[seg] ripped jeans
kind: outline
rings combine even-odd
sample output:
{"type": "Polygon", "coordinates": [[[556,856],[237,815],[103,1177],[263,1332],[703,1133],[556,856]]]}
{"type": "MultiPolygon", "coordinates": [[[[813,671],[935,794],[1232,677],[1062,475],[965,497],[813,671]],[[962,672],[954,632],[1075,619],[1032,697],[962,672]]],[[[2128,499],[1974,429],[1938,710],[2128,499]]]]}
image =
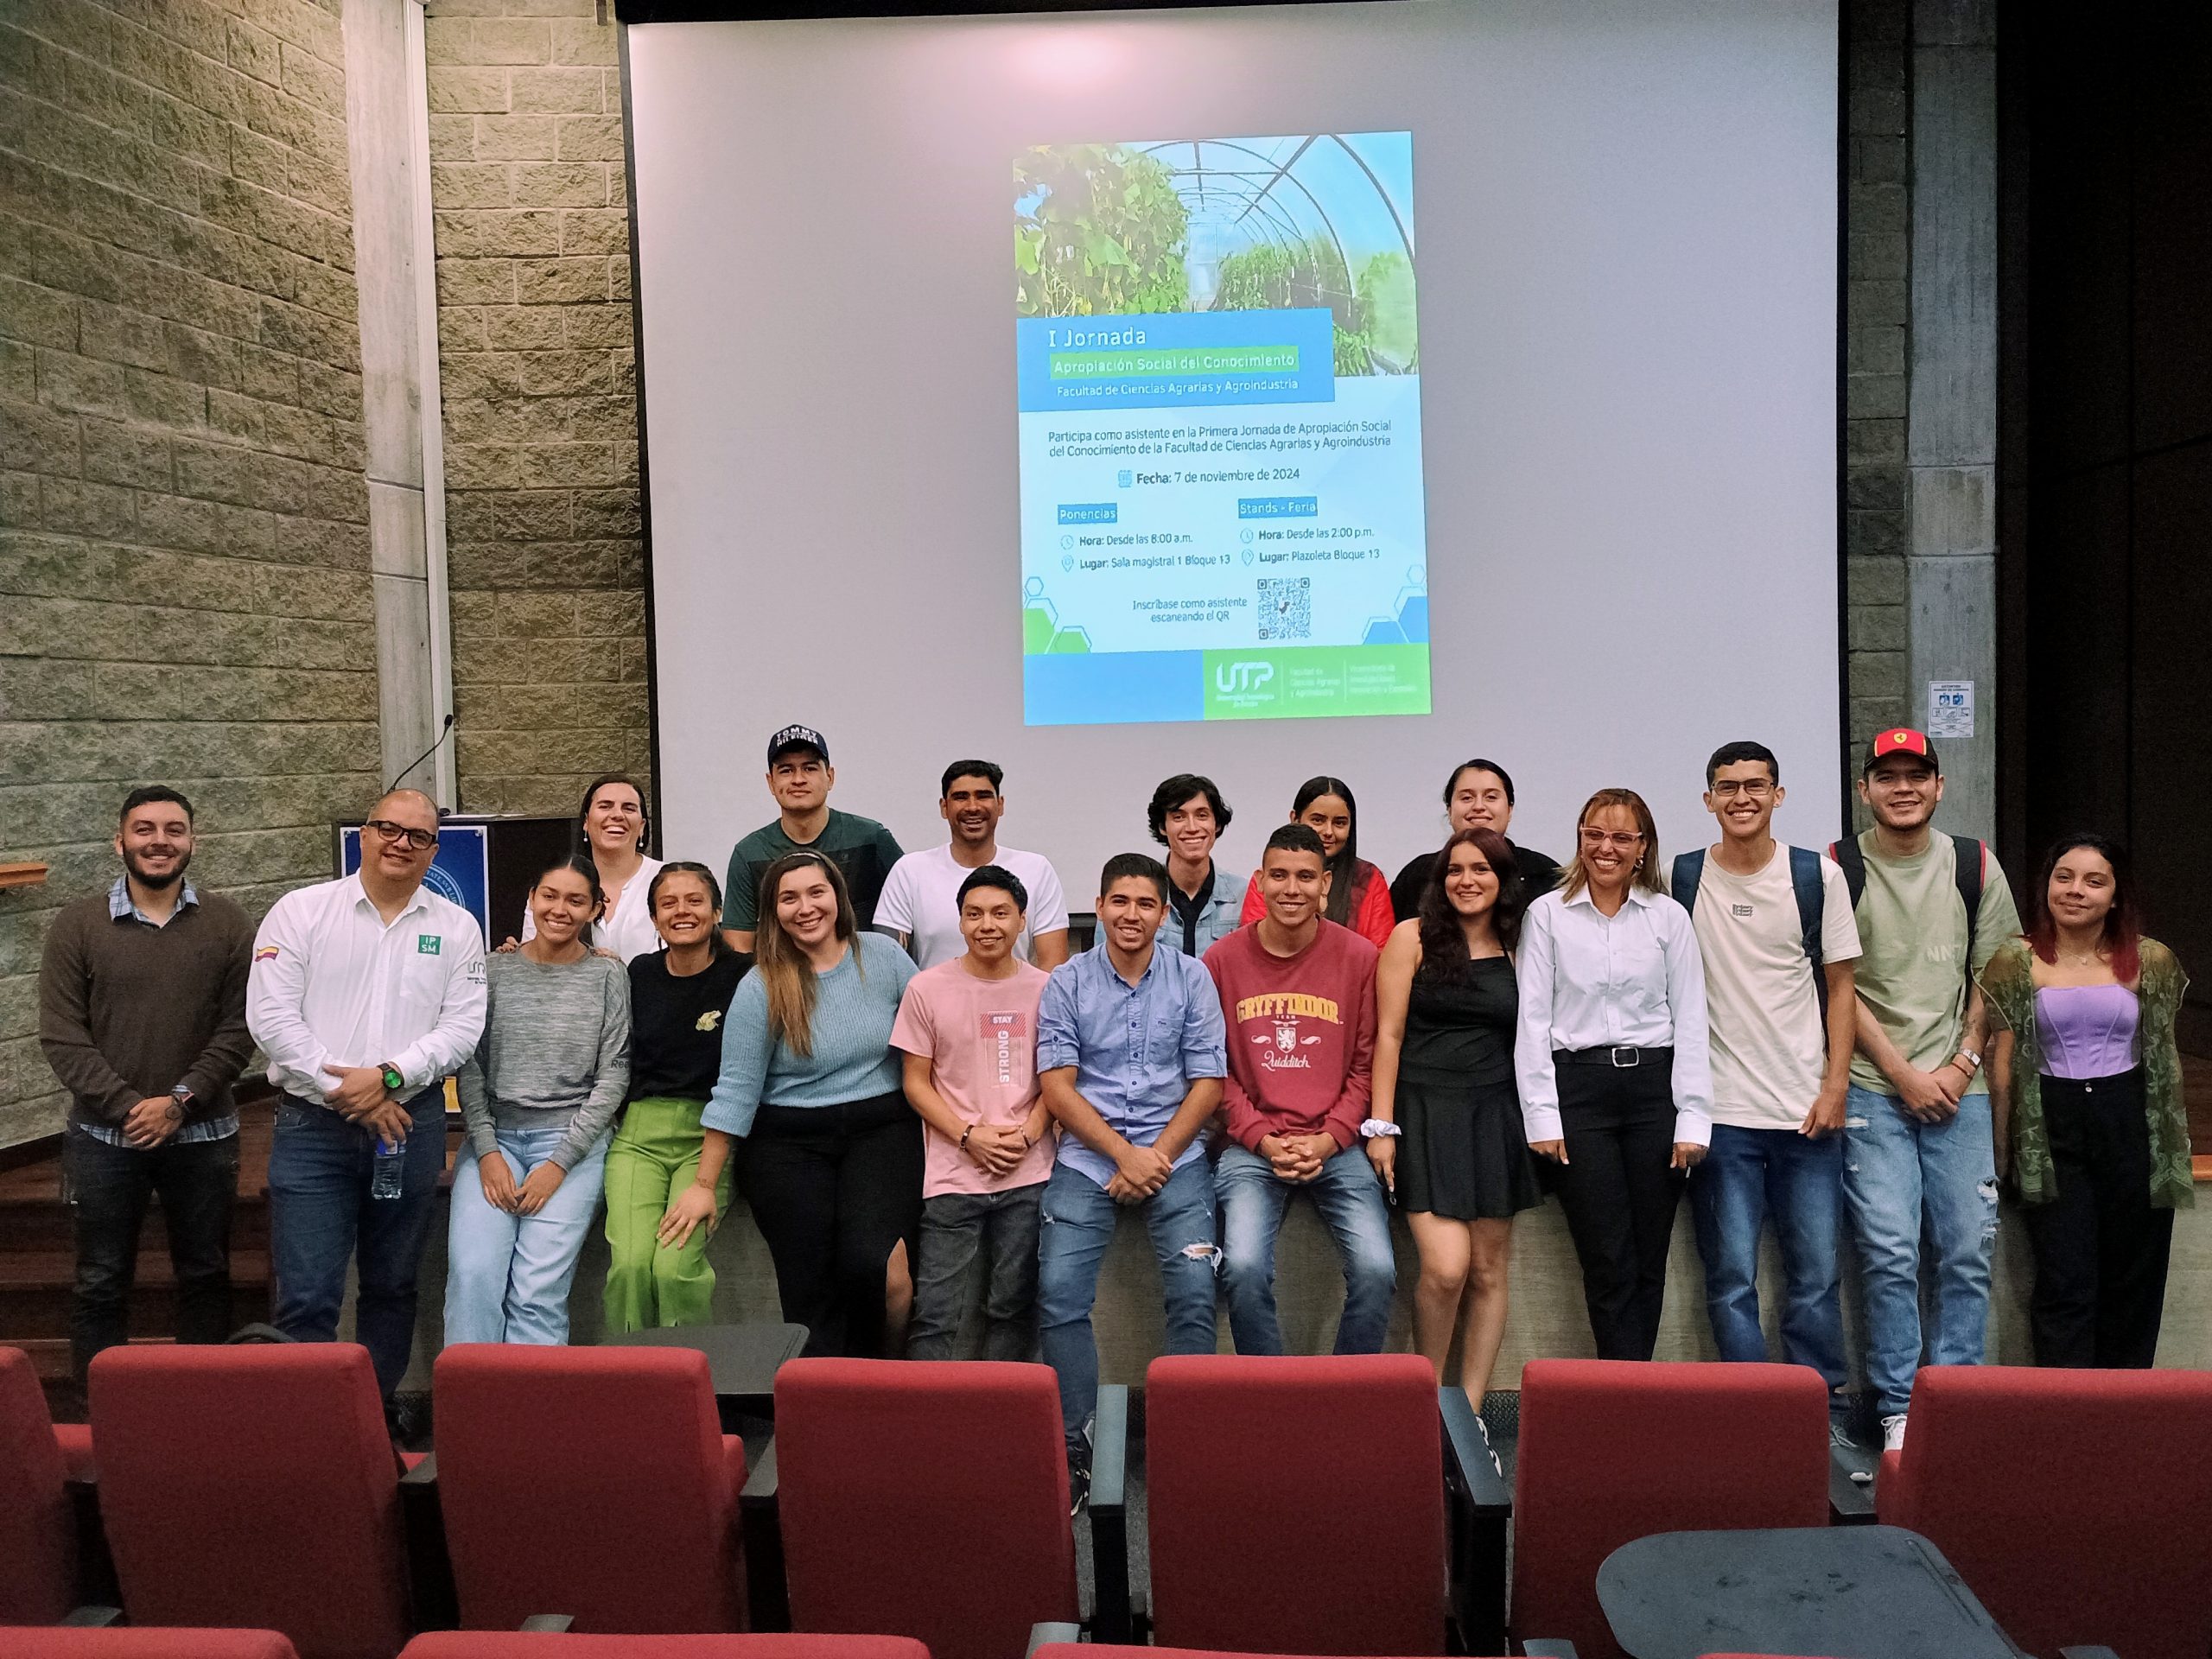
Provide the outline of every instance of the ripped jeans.
{"type": "MultiPolygon", "coordinates": [[[[1071,1449],[1079,1446],[1096,1408],[1099,1366],[1091,1316],[1103,1256],[1114,1236],[1122,1207],[1084,1173],[1065,1163],[1056,1163],[1045,1191],[1039,1230],[1038,1311],[1043,1354],[1058,1375],[1065,1436],[1071,1449]]],[[[1141,1205],[1160,1268],[1166,1311],[1165,1353],[1211,1353],[1216,1351],[1216,1274],[1215,1205],[1211,1169],[1201,1155],[1177,1167],[1158,1193],[1141,1205]]]]}
{"type": "Polygon", "coordinates": [[[1998,1217],[1990,1102],[1986,1093],[1967,1095],[1955,1115],[1940,1124],[1922,1122],[1905,1113],[1899,1100],[1853,1084],[1848,1090],[1844,1158],[1844,1193],[1860,1259],[1867,1332],[1867,1376],[1884,1416],[1906,1412],[1923,1351],[1920,1272],[1923,1231],[1934,1257],[1933,1330],[1926,1340],[1926,1363],[1979,1365],[1985,1358],[1992,1263],[1998,1217]]]}

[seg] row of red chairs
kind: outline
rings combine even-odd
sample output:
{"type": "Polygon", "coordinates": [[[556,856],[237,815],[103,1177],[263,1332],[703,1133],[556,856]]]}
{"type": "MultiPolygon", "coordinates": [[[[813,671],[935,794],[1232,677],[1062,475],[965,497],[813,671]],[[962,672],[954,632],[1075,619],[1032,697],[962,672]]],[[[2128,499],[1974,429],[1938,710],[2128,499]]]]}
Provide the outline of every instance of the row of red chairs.
{"type": "MultiPolygon", "coordinates": [[[[401,1659],[931,1659],[927,1649],[912,1638],[821,1635],[589,1636],[495,1632],[441,1632],[417,1637],[402,1651],[401,1659]]],[[[11,1635],[10,1659],[299,1659],[290,1642],[278,1632],[213,1629],[50,1629],[11,1635]]],[[[1198,1649],[1046,1643],[1033,1649],[1029,1659],[1290,1659],[1287,1656],[1211,1653],[1198,1649]]],[[[1701,1659],[1777,1659],[1771,1656],[1711,1654],[1701,1659]]]]}
{"type": "MultiPolygon", "coordinates": [[[[99,1510],[130,1617],[143,1625],[245,1624],[283,1630],[307,1659],[391,1659],[411,1630],[440,1623],[435,1584],[448,1560],[461,1625],[493,1631],[555,1612],[587,1631],[734,1631],[747,1624],[744,1522],[756,1521],[754,1577],[787,1592],[790,1621],[804,1631],[901,1633],[944,1659],[1013,1659],[1034,1624],[1076,1618],[1074,1554],[1052,1375],[1042,1366],[799,1360],[779,1376],[775,1440],[749,1480],[741,1445],[721,1435],[704,1357],[685,1350],[454,1348],[437,1362],[438,1457],[403,1473],[390,1453],[365,1352],[350,1345],[111,1350],[92,1368],[92,1437],[51,1428],[27,1360],[0,1349],[0,1623],[53,1621],[77,1593],[65,1479],[97,1453],[99,1510]]],[[[1569,1639],[1588,1657],[1618,1654],[1592,1591],[1599,1563],[1624,1541],[1669,1529],[1821,1525],[1830,1519],[1826,1390],[1800,1367],[1536,1363],[1524,1371],[1516,1491],[1503,1491],[1462,1394],[1438,1391],[1417,1357],[1172,1358],[1154,1363],[1147,1389],[1152,1632],[1175,1647],[1317,1654],[1440,1653],[1451,1632],[1472,1652],[1503,1646],[1504,1521],[1513,1517],[1513,1636],[1569,1639]]],[[[1880,1478],[1879,1517],[1928,1535],[2028,1653],[2104,1640],[2129,1659],[2203,1659],[2212,1637],[2212,1375],[1931,1368],[1922,1373],[1906,1446],[1880,1478]]],[[[1100,1637],[1133,1630],[1119,1524],[1122,1390],[1103,1395],[1094,1497],[1100,1637]]]]}

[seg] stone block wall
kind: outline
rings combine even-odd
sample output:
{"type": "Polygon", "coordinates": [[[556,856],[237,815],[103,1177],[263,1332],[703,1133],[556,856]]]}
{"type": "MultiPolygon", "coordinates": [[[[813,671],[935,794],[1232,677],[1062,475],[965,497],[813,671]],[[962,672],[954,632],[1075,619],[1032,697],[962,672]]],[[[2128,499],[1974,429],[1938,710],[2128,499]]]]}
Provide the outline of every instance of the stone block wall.
{"type": "Polygon", "coordinates": [[[342,51],[336,0],[16,0],[0,11],[0,858],[50,862],[47,885],[0,894],[0,1146],[57,1128],[63,1103],[35,1043],[35,977],[46,925],[54,907],[111,880],[116,807],[135,784],[167,780],[194,799],[201,838],[194,874],[260,912],[285,887],[327,873],[331,820],[358,810],[377,786],[378,714],[342,51]]]}
{"type": "Polygon", "coordinates": [[[1885,725],[1915,723],[1908,694],[1907,449],[1910,150],[1909,80],[1910,8],[1903,0],[1859,0],[1851,6],[1847,77],[1845,393],[1845,552],[1849,724],[1854,745],[1885,725]]]}
{"type": "Polygon", "coordinates": [[[613,769],[645,776],[649,751],[627,207],[615,26],[594,22],[593,0],[432,0],[427,37],[461,801],[468,810],[569,813],[591,775],[613,769]]]}

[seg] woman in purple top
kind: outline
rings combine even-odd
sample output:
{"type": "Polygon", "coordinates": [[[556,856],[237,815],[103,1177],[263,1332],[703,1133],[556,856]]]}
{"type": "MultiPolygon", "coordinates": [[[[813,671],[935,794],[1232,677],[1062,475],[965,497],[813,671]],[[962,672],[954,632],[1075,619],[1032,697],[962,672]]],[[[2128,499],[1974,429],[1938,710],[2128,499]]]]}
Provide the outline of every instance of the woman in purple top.
{"type": "Polygon", "coordinates": [[[2030,1322],[2037,1363],[2050,1366],[2149,1367],[2156,1355],[2175,1208],[2194,1203],[2174,1020],[2186,981],[2171,950],[2142,935],[2126,855],[2101,836],[2063,838],[2047,857],[2032,896],[2029,933],[2002,946],[1982,972],[1981,988],[2003,1026],[1992,1049],[1992,1092],[2000,1173],[2010,1169],[2037,1263],[2030,1322]]]}

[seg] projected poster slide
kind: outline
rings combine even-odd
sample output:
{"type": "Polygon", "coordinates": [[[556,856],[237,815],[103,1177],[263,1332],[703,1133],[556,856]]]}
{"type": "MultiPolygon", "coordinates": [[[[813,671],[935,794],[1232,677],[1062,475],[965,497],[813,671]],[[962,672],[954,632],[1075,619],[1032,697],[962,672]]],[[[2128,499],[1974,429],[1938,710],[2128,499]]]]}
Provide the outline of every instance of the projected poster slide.
{"type": "Polygon", "coordinates": [[[1016,328],[1026,722],[1029,725],[1424,714],[1431,708],[1410,133],[1395,132],[1039,146],[1014,161],[1016,328]]]}

